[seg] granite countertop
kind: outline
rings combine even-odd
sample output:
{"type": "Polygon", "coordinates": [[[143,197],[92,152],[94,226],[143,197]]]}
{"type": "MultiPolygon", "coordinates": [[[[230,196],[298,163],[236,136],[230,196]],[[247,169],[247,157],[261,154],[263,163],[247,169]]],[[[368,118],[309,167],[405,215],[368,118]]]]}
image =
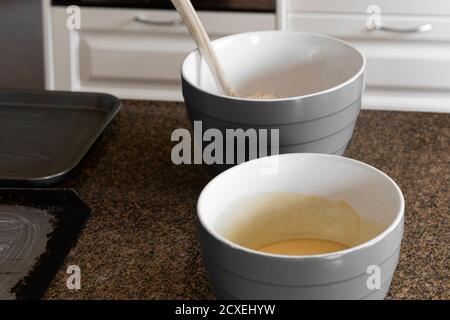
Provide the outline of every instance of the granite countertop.
{"type": "MultiPolygon", "coordinates": [[[[75,188],[94,211],[77,244],[71,251],[45,295],[46,299],[208,299],[213,298],[202,264],[196,237],[196,200],[201,190],[212,177],[207,169],[199,165],[176,166],[172,164],[170,156],[173,143],[169,139],[174,128],[190,128],[183,105],[179,103],[124,101],[122,110],[82,162],[60,187],[75,188]],[[81,290],[71,291],[66,288],[66,270],[69,265],[80,265],[82,275],[81,290]]],[[[406,204],[405,230],[400,259],[388,297],[390,299],[450,299],[450,212],[449,184],[450,178],[450,114],[373,111],[361,111],[355,134],[345,155],[378,167],[396,180],[404,193],[406,204]]]]}

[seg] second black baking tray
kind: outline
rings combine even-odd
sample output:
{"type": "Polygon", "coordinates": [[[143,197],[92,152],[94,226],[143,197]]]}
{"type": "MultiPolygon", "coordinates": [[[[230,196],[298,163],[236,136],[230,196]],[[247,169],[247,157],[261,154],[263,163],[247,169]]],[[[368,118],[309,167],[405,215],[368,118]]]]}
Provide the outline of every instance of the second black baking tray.
{"type": "Polygon", "coordinates": [[[0,300],[23,299],[40,299],[43,295],[54,276],[72,247],[76,242],[91,212],[90,208],[83,202],[75,191],[70,189],[6,189],[0,188],[0,300]]]}
{"type": "Polygon", "coordinates": [[[61,180],[78,164],[89,149],[118,112],[120,108],[120,100],[110,94],[55,91],[38,91],[0,90],[0,186],[30,186],[37,187],[48,186],[61,180]]]}

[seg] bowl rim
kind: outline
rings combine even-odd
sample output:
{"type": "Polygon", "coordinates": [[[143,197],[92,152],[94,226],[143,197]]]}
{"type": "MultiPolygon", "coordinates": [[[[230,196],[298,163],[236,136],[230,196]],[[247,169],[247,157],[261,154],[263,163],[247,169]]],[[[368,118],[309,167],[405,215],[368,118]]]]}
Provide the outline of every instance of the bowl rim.
{"type": "Polygon", "coordinates": [[[205,230],[219,242],[233,249],[265,258],[271,258],[287,260],[315,260],[327,258],[328,259],[339,258],[346,255],[363,250],[373,246],[381,241],[394,231],[404,218],[405,203],[403,193],[395,181],[382,171],[370,165],[360,161],[342,156],[326,154],[312,153],[291,153],[285,154],[273,155],[265,158],[279,157],[282,158],[296,157],[313,158],[330,158],[351,163],[355,165],[372,171],[386,179],[394,188],[400,201],[400,206],[393,222],[386,227],[383,231],[373,238],[356,246],[346,249],[334,252],[322,254],[308,255],[287,255],[268,253],[262,252],[239,245],[227,239],[207,225],[203,217],[205,214],[200,212],[200,205],[209,189],[217,181],[234,170],[239,170],[246,166],[251,166],[258,162],[261,158],[242,163],[231,168],[221,173],[211,180],[202,190],[199,196],[196,207],[198,221],[205,230]]]}
{"type": "Polygon", "coordinates": [[[333,92],[338,90],[348,85],[358,79],[365,71],[367,60],[365,56],[358,48],[347,42],[334,37],[319,33],[296,31],[274,30],[269,30],[267,31],[261,31],[238,33],[216,39],[210,42],[214,43],[225,41],[230,38],[249,37],[256,35],[265,35],[273,33],[279,33],[294,35],[303,35],[326,39],[342,44],[359,55],[362,61],[360,68],[352,77],[347,80],[342,82],[335,86],[319,91],[308,94],[295,96],[291,96],[283,98],[263,99],[252,99],[240,97],[234,97],[219,93],[217,93],[205,90],[196,84],[190,81],[185,74],[185,67],[189,58],[200,51],[197,48],[191,51],[185,57],[181,66],[181,79],[197,90],[213,96],[219,98],[235,101],[244,102],[253,102],[264,103],[288,101],[296,101],[294,100],[309,98],[333,92]]]}

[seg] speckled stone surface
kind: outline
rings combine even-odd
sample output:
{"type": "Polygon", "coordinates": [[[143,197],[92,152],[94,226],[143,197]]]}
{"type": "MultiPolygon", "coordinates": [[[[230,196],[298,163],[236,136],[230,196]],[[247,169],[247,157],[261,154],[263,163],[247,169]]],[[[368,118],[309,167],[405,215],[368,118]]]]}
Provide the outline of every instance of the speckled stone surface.
{"type": "MultiPolygon", "coordinates": [[[[182,103],[124,101],[122,111],[78,167],[60,187],[74,187],[94,212],[76,245],[72,250],[45,295],[45,299],[207,299],[214,298],[203,269],[196,238],[196,200],[202,188],[212,177],[204,167],[198,165],[176,166],[171,163],[170,154],[174,143],[169,140],[173,129],[183,127],[190,128],[182,103]],[[82,290],[72,291],[66,288],[66,268],[70,265],[79,265],[82,272],[82,290]]],[[[393,299],[450,299],[450,201],[449,192],[450,170],[450,114],[438,114],[368,111],[361,112],[356,131],[346,155],[378,167],[396,180],[404,193],[406,201],[405,231],[400,260],[388,298],[393,299]]]]}

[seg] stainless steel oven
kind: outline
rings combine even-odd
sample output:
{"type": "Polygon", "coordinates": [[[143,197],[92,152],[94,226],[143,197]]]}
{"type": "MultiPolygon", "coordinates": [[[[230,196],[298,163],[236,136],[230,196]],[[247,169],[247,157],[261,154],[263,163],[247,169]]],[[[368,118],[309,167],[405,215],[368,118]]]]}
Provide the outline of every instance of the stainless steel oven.
{"type": "MultiPolygon", "coordinates": [[[[275,12],[275,0],[192,0],[192,3],[197,10],[224,11],[264,12],[275,12]]],[[[170,1],[171,0],[71,0],[52,0],[53,5],[73,5],[86,6],[109,7],[123,7],[138,8],[161,9],[174,9],[170,1]]]]}

